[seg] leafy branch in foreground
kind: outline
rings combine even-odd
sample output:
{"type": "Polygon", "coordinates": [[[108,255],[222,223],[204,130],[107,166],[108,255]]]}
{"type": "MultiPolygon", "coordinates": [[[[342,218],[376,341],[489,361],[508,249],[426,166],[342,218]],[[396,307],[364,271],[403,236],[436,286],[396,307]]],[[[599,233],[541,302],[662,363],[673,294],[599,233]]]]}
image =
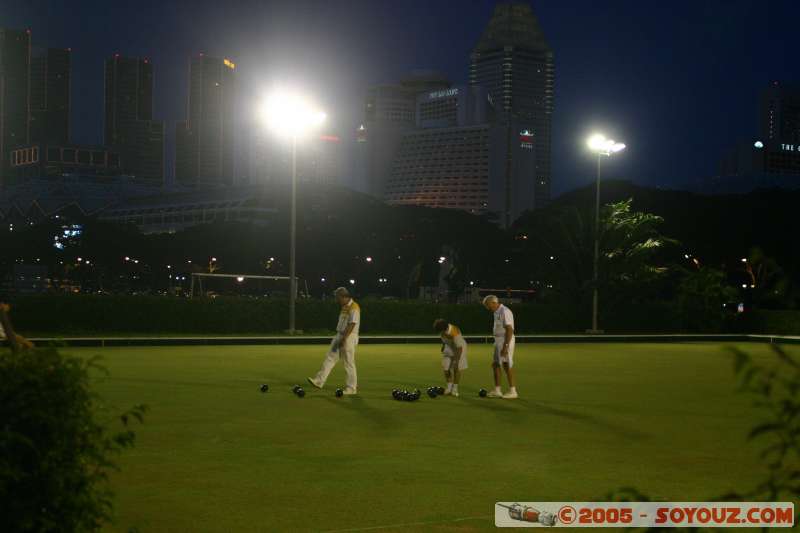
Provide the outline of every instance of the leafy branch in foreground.
{"type": "Polygon", "coordinates": [[[114,457],[135,444],[135,434],[130,427],[134,419],[141,423],[147,406],[138,405],[123,413],[109,423],[98,421],[98,414],[102,407],[99,397],[91,391],[90,371],[100,369],[96,359],[87,360],[61,355],[53,347],[20,353],[0,351],[0,516],[4,517],[5,530],[21,532],[72,531],[96,531],[111,520],[113,494],[108,486],[108,474],[117,468],[114,457]],[[117,422],[122,426],[118,429],[112,428],[117,422]]]}
{"type": "MultiPolygon", "coordinates": [[[[765,443],[759,455],[764,460],[767,470],[766,479],[749,489],[732,491],[715,497],[707,498],[707,501],[790,501],[800,499],[800,393],[800,362],[778,345],[773,344],[770,348],[774,356],[770,364],[760,364],[744,351],[738,348],[729,348],[734,358],[734,371],[739,381],[739,391],[753,397],[753,404],[766,414],[766,418],[750,430],[746,440],[765,443]]],[[[606,494],[605,501],[652,501],[647,495],[632,487],[624,487],[606,494]]],[[[669,528],[650,528],[646,531],[661,532],[669,528]]],[[[692,532],[698,528],[681,528],[692,532]]]]}

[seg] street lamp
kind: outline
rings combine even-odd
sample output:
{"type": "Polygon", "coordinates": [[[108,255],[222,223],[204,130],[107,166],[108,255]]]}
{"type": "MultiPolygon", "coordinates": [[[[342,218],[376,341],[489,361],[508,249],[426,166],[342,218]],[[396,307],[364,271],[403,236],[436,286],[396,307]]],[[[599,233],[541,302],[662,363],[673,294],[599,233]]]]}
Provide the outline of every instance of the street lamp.
{"type": "Polygon", "coordinates": [[[599,251],[599,226],[600,192],[601,162],[603,156],[608,157],[625,149],[625,144],[619,143],[600,134],[594,134],[589,138],[587,142],[589,149],[597,155],[596,180],[595,230],[594,239],[593,280],[592,328],[585,332],[592,334],[600,334],[604,332],[598,328],[598,273],[599,251]]]}
{"type": "Polygon", "coordinates": [[[289,137],[292,143],[292,161],[290,235],[290,273],[289,334],[296,333],[295,308],[297,290],[296,267],[296,183],[297,179],[296,164],[296,150],[298,138],[303,137],[325,121],[326,115],[302,97],[294,93],[279,91],[268,97],[262,110],[262,117],[270,129],[280,136],[289,137]]]}

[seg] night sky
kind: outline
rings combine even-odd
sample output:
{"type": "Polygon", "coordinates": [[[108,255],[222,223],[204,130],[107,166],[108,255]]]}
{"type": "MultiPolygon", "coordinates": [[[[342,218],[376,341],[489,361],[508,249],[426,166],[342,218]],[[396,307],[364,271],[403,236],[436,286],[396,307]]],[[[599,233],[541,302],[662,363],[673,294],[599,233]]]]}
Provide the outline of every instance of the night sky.
{"type": "MultiPolygon", "coordinates": [[[[167,174],[171,177],[174,122],[185,118],[189,55],[200,52],[235,60],[240,81],[243,131],[262,94],[275,84],[301,87],[327,110],[331,128],[348,138],[360,121],[364,90],[372,84],[395,81],[412,69],[437,69],[456,83],[466,82],[469,53],[487,23],[495,1],[394,1],[152,2],[3,0],[0,4],[0,27],[31,28],[34,45],[73,48],[73,141],[84,143],[102,142],[103,60],[112,54],[149,57],[155,65],[155,118],[168,122],[167,174]]],[[[797,24],[800,19],[800,1],[753,1],[540,1],[531,2],[556,56],[556,109],[553,121],[553,189],[555,194],[573,189],[593,179],[591,158],[584,149],[584,138],[595,126],[627,144],[629,149],[606,167],[606,175],[667,188],[687,188],[716,173],[720,156],[739,139],[755,139],[758,91],[772,81],[798,82],[797,24]]]]}

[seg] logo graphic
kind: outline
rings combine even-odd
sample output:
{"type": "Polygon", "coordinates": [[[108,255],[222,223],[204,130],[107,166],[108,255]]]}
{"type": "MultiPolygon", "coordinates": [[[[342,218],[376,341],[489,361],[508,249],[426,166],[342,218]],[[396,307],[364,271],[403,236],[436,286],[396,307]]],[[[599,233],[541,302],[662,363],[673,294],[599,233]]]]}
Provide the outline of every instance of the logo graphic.
{"type": "Polygon", "coordinates": [[[545,511],[541,511],[535,508],[515,503],[508,505],[501,503],[496,503],[497,506],[508,510],[508,516],[513,520],[536,523],[546,526],[554,526],[557,521],[556,515],[551,512],[545,511]]]}

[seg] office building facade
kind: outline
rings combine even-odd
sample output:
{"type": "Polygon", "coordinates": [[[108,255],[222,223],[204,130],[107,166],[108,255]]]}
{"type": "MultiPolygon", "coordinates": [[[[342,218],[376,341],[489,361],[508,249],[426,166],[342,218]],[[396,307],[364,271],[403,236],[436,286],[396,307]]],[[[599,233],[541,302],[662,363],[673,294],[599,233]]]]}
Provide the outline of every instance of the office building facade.
{"type": "Polygon", "coordinates": [[[370,88],[367,92],[364,105],[364,121],[357,131],[357,154],[356,171],[359,176],[360,187],[365,192],[380,199],[384,196],[391,172],[403,135],[416,127],[416,101],[419,94],[431,91],[448,89],[451,83],[443,76],[435,72],[427,71],[415,71],[398,83],[380,85],[370,88]]]}
{"type": "Polygon", "coordinates": [[[143,183],[153,185],[162,185],[164,180],[164,122],[153,120],[153,67],[149,59],[124,57],[116,54],[105,62],[105,112],[104,135],[105,144],[120,154],[123,171],[143,183]]]}
{"type": "Polygon", "coordinates": [[[758,109],[758,135],[753,139],[740,142],[723,157],[720,163],[720,174],[711,180],[712,192],[741,192],[758,188],[800,188],[800,87],[775,82],[760,93],[758,109]]]}
{"type": "Polygon", "coordinates": [[[760,141],[767,143],[780,143],[794,145],[800,144],[800,87],[773,82],[770,86],[761,92],[759,106],[759,127],[760,141]]]}
{"type": "Polygon", "coordinates": [[[235,64],[231,60],[209,57],[202,54],[191,58],[189,70],[189,91],[186,121],[179,122],[176,127],[176,180],[184,186],[230,186],[234,181],[234,137],[236,90],[235,64]]]}
{"type": "Polygon", "coordinates": [[[6,29],[0,28],[0,190],[9,185],[10,155],[12,149],[29,143],[30,89],[29,85],[30,75],[30,31],[6,29]]]}
{"type": "Polygon", "coordinates": [[[496,110],[487,91],[481,87],[457,86],[443,90],[430,91],[418,96],[416,106],[416,129],[403,134],[384,197],[387,202],[394,205],[412,205],[463,210],[478,215],[492,214],[500,224],[506,226],[524,211],[533,208],[534,188],[530,175],[535,169],[535,152],[530,131],[522,130],[509,137],[509,123],[494,121],[496,110]]]}
{"type": "Polygon", "coordinates": [[[71,51],[67,49],[46,48],[48,49],[33,49],[30,66],[30,143],[54,143],[65,144],[70,142],[70,115],[71,93],[70,83],[71,63],[71,51]]]}
{"type": "Polygon", "coordinates": [[[497,5],[487,26],[471,54],[469,72],[470,85],[485,87],[494,101],[499,121],[505,124],[508,129],[507,135],[512,138],[518,130],[530,132],[537,165],[530,178],[533,184],[534,206],[540,207],[549,203],[551,186],[551,128],[554,103],[554,82],[555,78],[553,53],[530,6],[522,3],[506,3],[497,5]]]}
{"type": "Polygon", "coordinates": [[[114,151],[102,146],[63,144],[52,142],[42,142],[21,146],[11,150],[10,157],[10,182],[15,183],[23,183],[35,178],[58,178],[70,175],[101,177],[117,176],[122,173],[120,155],[114,151]]]}
{"type": "MultiPolygon", "coordinates": [[[[344,148],[340,136],[328,133],[298,140],[297,146],[296,169],[298,183],[305,183],[319,185],[339,185],[344,171],[344,148]]],[[[249,153],[249,182],[254,185],[286,185],[291,182],[292,168],[291,142],[283,139],[278,139],[273,133],[261,130],[252,135],[249,153]]]]}

